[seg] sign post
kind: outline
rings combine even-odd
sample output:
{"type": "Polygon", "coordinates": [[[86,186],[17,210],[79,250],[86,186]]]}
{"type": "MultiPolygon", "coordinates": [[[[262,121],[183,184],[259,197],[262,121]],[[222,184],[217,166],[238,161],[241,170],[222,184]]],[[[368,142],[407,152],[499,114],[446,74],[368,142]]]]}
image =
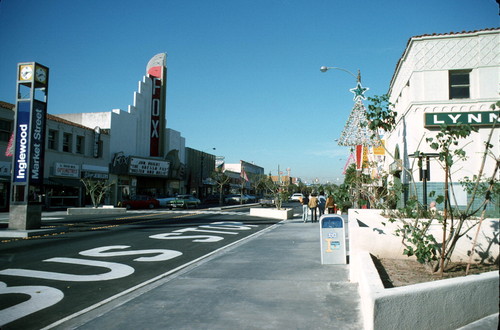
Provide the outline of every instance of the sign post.
{"type": "Polygon", "coordinates": [[[16,229],[20,230],[37,229],[41,228],[41,191],[44,175],[43,171],[44,165],[47,103],[49,68],[34,62],[18,63],[17,76],[17,95],[15,121],[15,139],[11,183],[11,193],[9,219],[9,229],[16,229]]]}

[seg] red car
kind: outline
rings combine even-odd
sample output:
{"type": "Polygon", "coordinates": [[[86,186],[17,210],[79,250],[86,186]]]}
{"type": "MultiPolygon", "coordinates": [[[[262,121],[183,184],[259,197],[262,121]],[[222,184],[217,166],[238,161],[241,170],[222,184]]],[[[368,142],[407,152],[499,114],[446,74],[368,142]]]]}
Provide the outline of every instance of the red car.
{"type": "Polygon", "coordinates": [[[142,209],[146,208],[151,209],[160,207],[159,206],[159,201],[149,196],[143,195],[137,195],[129,200],[125,200],[121,202],[121,206],[126,208],[127,210],[133,208],[138,209],[142,209]]]}

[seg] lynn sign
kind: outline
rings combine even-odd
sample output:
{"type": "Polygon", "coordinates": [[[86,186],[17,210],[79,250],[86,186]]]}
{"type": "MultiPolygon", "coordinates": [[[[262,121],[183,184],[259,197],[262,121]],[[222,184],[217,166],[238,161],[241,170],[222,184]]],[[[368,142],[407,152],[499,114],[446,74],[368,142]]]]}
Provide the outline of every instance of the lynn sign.
{"type": "Polygon", "coordinates": [[[438,127],[443,124],[450,125],[465,124],[469,124],[473,126],[491,126],[499,120],[499,115],[500,111],[481,111],[477,112],[462,112],[440,113],[425,113],[425,128],[434,128],[438,127]]]}

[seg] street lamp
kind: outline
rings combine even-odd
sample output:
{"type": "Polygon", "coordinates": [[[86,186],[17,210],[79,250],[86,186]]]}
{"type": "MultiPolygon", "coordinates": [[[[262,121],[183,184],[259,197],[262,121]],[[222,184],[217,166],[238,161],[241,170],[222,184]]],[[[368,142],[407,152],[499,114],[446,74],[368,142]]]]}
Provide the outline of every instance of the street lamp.
{"type": "Polygon", "coordinates": [[[358,76],[354,75],[353,73],[348,70],[341,68],[337,67],[333,67],[321,66],[320,69],[320,71],[324,73],[325,72],[331,69],[333,69],[343,71],[351,75],[359,82],[360,80],[360,72],[358,69],[358,76]]]}
{"type": "MultiPolygon", "coordinates": [[[[352,111],[339,139],[337,140],[339,145],[355,147],[365,145],[365,146],[371,144],[371,133],[367,128],[367,121],[364,107],[362,100],[367,99],[364,95],[368,88],[361,86],[361,76],[359,68],[357,76],[349,70],[337,67],[320,66],[320,71],[324,73],[331,69],[338,70],[348,73],[356,79],[356,87],[349,90],[354,94],[354,99],[355,105],[352,111]]],[[[357,197],[355,201],[355,206],[357,206],[360,198],[360,181],[360,172],[356,167],[356,193],[357,197]]],[[[356,162],[362,162],[359,158],[356,162]]]]}

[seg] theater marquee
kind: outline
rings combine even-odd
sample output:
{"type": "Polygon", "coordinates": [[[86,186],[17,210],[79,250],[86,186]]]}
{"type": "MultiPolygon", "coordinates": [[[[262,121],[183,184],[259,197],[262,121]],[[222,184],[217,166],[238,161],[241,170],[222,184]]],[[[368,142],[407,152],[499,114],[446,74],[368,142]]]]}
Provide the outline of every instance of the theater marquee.
{"type": "Polygon", "coordinates": [[[130,157],[129,173],[130,175],[157,176],[164,176],[164,177],[168,176],[169,166],[171,164],[167,161],[163,161],[147,159],[138,158],[130,157]]]}

